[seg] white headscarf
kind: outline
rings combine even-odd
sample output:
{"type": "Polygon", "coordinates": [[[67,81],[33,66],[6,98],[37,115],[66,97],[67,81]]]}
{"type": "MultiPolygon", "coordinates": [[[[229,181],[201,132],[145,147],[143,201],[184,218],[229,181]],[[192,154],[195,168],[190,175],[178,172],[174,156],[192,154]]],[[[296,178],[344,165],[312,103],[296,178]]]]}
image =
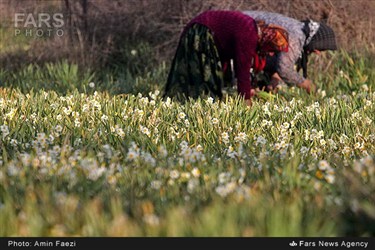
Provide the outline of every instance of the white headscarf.
{"type": "Polygon", "coordinates": [[[314,36],[318,30],[320,26],[321,25],[317,22],[315,22],[311,20],[309,20],[309,24],[308,22],[310,32],[308,38],[306,40],[305,45],[308,45],[311,41],[314,36]]]}

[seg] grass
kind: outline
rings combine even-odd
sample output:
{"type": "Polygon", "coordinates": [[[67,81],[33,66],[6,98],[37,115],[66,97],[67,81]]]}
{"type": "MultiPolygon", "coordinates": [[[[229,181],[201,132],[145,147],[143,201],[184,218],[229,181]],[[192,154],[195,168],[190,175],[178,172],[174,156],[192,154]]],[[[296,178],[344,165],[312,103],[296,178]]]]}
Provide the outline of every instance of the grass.
{"type": "Polygon", "coordinates": [[[368,58],[357,57],[342,51],[336,54],[330,68],[325,72],[312,71],[312,76],[319,88],[317,95],[311,96],[296,88],[284,89],[272,98],[266,97],[255,99],[252,108],[247,108],[239,97],[229,94],[221,103],[208,99],[191,100],[183,104],[160,98],[167,67],[163,64],[147,74],[135,76],[119,71],[112,75],[82,70],[66,62],[41,66],[31,65],[18,72],[1,72],[0,108],[0,226],[0,236],[374,236],[375,186],[375,129],[374,125],[375,93],[374,73],[368,58]]]}

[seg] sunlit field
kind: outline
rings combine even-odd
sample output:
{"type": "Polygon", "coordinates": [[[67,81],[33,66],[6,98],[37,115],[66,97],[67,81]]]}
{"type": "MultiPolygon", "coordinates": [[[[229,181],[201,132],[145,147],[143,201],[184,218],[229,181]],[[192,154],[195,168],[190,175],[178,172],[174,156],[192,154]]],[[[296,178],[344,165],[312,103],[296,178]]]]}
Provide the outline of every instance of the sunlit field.
{"type": "Polygon", "coordinates": [[[0,71],[3,80],[0,95],[0,236],[375,236],[375,86],[373,69],[368,59],[342,52],[335,53],[330,71],[321,70],[314,72],[313,81],[319,86],[316,95],[309,95],[297,88],[284,87],[278,94],[260,94],[249,109],[235,94],[229,94],[221,101],[207,98],[180,103],[169,99],[161,100],[166,66],[162,74],[151,74],[142,79],[133,79],[135,83],[149,87],[150,91],[137,94],[113,94],[105,89],[115,82],[95,82],[89,73],[77,79],[63,64],[60,68],[30,68],[13,75],[0,71]],[[53,70],[55,85],[32,84],[49,72],[53,70]]]}

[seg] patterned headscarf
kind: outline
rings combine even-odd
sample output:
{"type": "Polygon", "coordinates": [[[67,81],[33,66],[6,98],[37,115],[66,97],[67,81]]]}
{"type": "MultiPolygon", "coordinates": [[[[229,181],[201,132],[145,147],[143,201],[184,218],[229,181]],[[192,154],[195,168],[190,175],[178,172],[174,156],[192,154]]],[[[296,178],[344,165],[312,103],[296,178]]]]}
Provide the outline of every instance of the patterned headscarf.
{"type": "Polygon", "coordinates": [[[332,28],[327,25],[323,23],[319,23],[316,30],[313,29],[313,25],[315,22],[308,20],[308,24],[310,31],[310,35],[311,36],[307,37],[305,47],[310,51],[317,50],[321,51],[328,50],[336,50],[337,48],[336,40],[335,38],[335,34],[332,28]],[[313,34],[312,31],[316,31],[313,34]]]}
{"type": "Polygon", "coordinates": [[[257,21],[258,33],[258,53],[255,55],[253,68],[255,73],[257,73],[263,70],[266,64],[266,52],[287,52],[289,43],[288,36],[288,32],[283,28],[279,26],[271,24],[266,25],[263,20],[257,21]]]}
{"type": "Polygon", "coordinates": [[[303,75],[306,79],[307,75],[308,54],[315,50],[321,51],[330,50],[336,50],[337,46],[334,32],[331,27],[327,26],[326,24],[322,23],[315,22],[309,19],[302,21],[304,24],[303,31],[306,36],[306,39],[301,56],[301,57],[297,62],[297,71],[300,71],[300,69],[303,69],[303,75]]]}
{"type": "Polygon", "coordinates": [[[287,52],[288,50],[288,35],[287,31],[283,28],[279,26],[271,24],[267,25],[263,24],[265,23],[261,21],[258,23],[259,31],[258,29],[259,41],[259,51],[260,53],[271,52],[281,52],[279,51],[287,52]]]}
{"type": "Polygon", "coordinates": [[[310,20],[307,20],[303,21],[304,25],[305,25],[304,30],[304,32],[306,36],[306,40],[304,45],[306,46],[306,45],[310,44],[310,43],[312,39],[315,35],[319,29],[320,28],[320,24],[317,22],[310,20]]]}

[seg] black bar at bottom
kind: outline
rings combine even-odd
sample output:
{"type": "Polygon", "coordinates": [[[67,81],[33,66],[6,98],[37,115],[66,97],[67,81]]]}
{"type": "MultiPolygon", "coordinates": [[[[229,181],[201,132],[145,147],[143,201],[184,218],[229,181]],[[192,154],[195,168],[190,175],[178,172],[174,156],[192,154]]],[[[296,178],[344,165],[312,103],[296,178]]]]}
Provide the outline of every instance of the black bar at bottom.
{"type": "Polygon", "coordinates": [[[257,249],[279,249],[283,250],[314,249],[375,249],[375,238],[367,237],[284,237],[4,237],[0,239],[0,249],[4,250],[7,249],[112,249],[161,249],[165,250],[172,249],[192,249],[205,248],[212,249],[216,248],[221,249],[257,249]]]}

